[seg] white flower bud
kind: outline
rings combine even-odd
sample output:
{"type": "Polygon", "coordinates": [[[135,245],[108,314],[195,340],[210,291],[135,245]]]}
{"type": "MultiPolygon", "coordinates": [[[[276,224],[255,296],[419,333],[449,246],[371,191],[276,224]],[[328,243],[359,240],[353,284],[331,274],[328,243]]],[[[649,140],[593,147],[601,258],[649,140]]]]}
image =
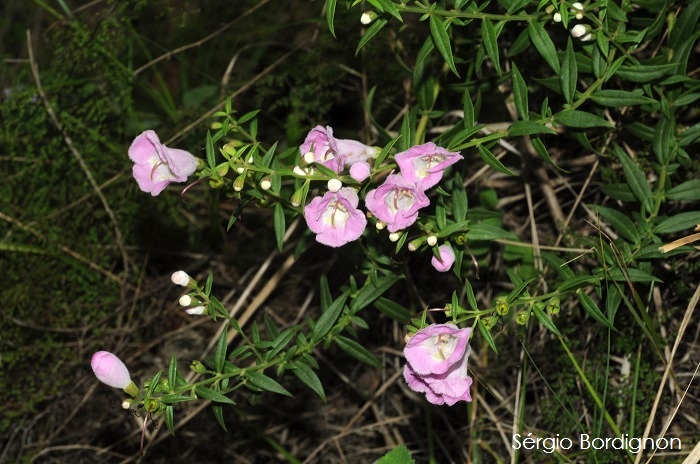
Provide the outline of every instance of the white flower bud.
{"type": "Polygon", "coordinates": [[[334,193],[338,191],[342,188],[342,183],[339,179],[335,178],[328,180],[327,186],[329,191],[334,193]]]}
{"type": "Polygon", "coordinates": [[[432,247],[436,245],[437,243],[437,237],[434,235],[430,235],[427,239],[427,241],[428,245],[432,247]]]}
{"type": "Polygon", "coordinates": [[[361,16],[360,20],[363,25],[367,25],[371,23],[373,19],[372,15],[368,12],[364,12],[361,16]]]}
{"type": "Polygon", "coordinates": [[[179,304],[182,306],[190,306],[192,302],[192,298],[188,295],[182,295],[179,300],[179,304]]]}
{"type": "Polygon", "coordinates": [[[200,315],[204,314],[205,310],[205,306],[196,306],[198,307],[189,308],[185,310],[186,313],[192,315],[200,315]]]}
{"type": "Polygon", "coordinates": [[[312,152],[308,152],[303,155],[303,157],[304,161],[308,164],[310,164],[314,162],[315,160],[315,154],[312,152]]]}
{"type": "Polygon", "coordinates": [[[237,166],[236,171],[239,174],[243,174],[245,172],[245,168],[243,167],[238,167],[237,166]]]}
{"type": "Polygon", "coordinates": [[[580,40],[584,42],[593,39],[593,35],[589,32],[589,33],[583,36],[580,40]]]}
{"type": "Polygon", "coordinates": [[[171,281],[175,284],[180,286],[187,287],[191,278],[190,277],[185,271],[180,270],[175,272],[174,272],[171,277],[171,281]]]}
{"type": "Polygon", "coordinates": [[[121,406],[122,408],[126,410],[130,409],[132,402],[130,399],[126,399],[122,401],[121,406]]]}
{"type": "Polygon", "coordinates": [[[395,242],[399,240],[400,236],[400,234],[396,232],[389,234],[389,239],[391,242],[395,242]]]}
{"type": "Polygon", "coordinates": [[[269,190],[271,187],[271,181],[269,177],[265,177],[261,180],[260,185],[261,189],[265,191],[269,190]]]}
{"type": "Polygon", "coordinates": [[[587,27],[585,25],[581,24],[576,24],[571,30],[571,35],[576,38],[580,38],[584,36],[588,31],[587,27]]]}
{"type": "Polygon", "coordinates": [[[416,251],[418,249],[415,243],[413,241],[408,244],[408,250],[412,252],[416,251]]]}
{"type": "Polygon", "coordinates": [[[385,223],[381,221],[377,221],[375,226],[377,230],[383,230],[386,226],[386,224],[385,223]]]}
{"type": "Polygon", "coordinates": [[[553,21],[557,23],[560,23],[562,21],[562,17],[560,13],[559,14],[558,12],[553,15],[553,21]]]}

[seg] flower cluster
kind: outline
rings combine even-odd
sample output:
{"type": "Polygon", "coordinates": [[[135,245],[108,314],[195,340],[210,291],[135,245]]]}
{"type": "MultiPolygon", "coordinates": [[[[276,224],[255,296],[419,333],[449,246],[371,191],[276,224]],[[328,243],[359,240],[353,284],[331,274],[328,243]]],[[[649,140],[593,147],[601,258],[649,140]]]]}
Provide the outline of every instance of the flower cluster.
{"type": "MultiPolygon", "coordinates": [[[[395,160],[400,172],[389,174],[380,186],[367,192],[365,202],[367,210],[378,219],[380,228],[386,227],[392,235],[412,225],[417,219],[419,210],[431,204],[425,191],[438,184],[446,168],[463,158],[459,153],[450,152],[429,142],[411,148],[396,155],[395,160]]],[[[343,187],[337,179],[329,181],[329,191],[320,197],[315,197],[303,210],[308,226],[316,235],[317,242],[333,247],[338,247],[357,239],[362,235],[367,223],[365,216],[358,207],[359,199],[356,189],[343,187]]],[[[300,149],[304,161],[309,164],[315,162],[323,165],[338,173],[346,169],[354,180],[362,182],[371,176],[371,168],[369,161],[377,156],[378,149],[353,140],[336,139],[330,127],[317,126],[310,131],[300,149]]],[[[441,246],[440,255],[446,258],[439,261],[439,266],[449,268],[454,260],[452,249],[448,245],[444,253],[441,246]]],[[[297,173],[312,174],[298,167],[297,173]]]]}
{"type": "Polygon", "coordinates": [[[455,324],[432,324],[414,334],[408,341],[404,349],[406,364],[403,372],[405,381],[412,390],[421,393],[425,393],[427,399],[430,403],[438,405],[446,404],[451,406],[460,401],[471,401],[470,389],[472,380],[467,371],[468,356],[470,352],[469,339],[471,328],[459,329],[455,324]]]}
{"type": "MultiPolygon", "coordinates": [[[[572,27],[570,32],[573,37],[579,39],[583,42],[592,40],[594,36],[589,25],[585,24],[577,24],[572,27]]],[[[584,5],[579,2],[575,2],[570,5],[569,14],[578,20],[583,20],[585,9],[584,5]]],[[[561,23],[563,19],[561,13],[557,12],[552,15],[553,22],[561,23]]],[[[550,5],[546,10],[549,14],[554,10],[554,6],[550,5]]]]}

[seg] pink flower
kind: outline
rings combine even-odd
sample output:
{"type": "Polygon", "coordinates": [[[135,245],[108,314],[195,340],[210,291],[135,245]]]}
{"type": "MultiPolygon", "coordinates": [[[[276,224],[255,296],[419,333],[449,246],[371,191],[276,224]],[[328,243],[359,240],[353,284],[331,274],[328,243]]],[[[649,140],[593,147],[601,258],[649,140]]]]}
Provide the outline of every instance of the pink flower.
{"type": "Polygon", "coordinates": [[[444,169],[464,158],[457,152],[450,152],[443,148],[438,146],[431,142],[420,145],[414,146],[403,152],[396,154],[395,159],[399,167],[402,174],[406,180],[416,183],[419,189],[425,190],[436,185],[441,180],[444,169]]]}
{"type": "Polygon", "coordinates": [[[106,351],[99,351],[92,356],[91,365],[93,372],[100,381],[112,387],[124,389],[132,383],[128,370],[122,361],[115,355],[106,351]]]}
{"type": "Polygon", "coordinates": [[[440,272],[445,272],[449,271],[453,264],[455,260],[455,256],[454,252],[452,248],[449,244],[444,244],[446,245],[441,245],[438,249],[440,257],[439,260],[437,256],[433,256],[431,263],[436,270],[440,272]]]}
{"type": "Polygon", "coordinates": [[[309,132],[305,140],[300,147],[300,151],[303,157],[308,153],[313,153],[313,161],[322,164],[337,173],[341,171],[343,166],[343,159],[339,157],[337,144],[330,126],[325,128],[319,125],[309,132]]]}
{"type": "Polygon", "coordinates": [[[315,197],[304,209],[304,215],[309,229],[316,233],[316,240],[321,243],[333,247],[338,247],[355,240],[361,236],[366,226],[367,221],[363,213],[357,208],[359,201],[357,193],[353,188],[345,187],[335,192],[328,192],[322,197],[315,197]]]}
{"type": "Polygon", "coordinates": [[[404,378],[410,388],[417,392],[426,394],[426,398],[430,403],[439,405],[443,404],[452,405],[459,401],[471,401],[470,388],[472,380],[467,371],[467,365],[470,348],[468,342],[472,328],[459,329],[455,324],[432,324],[415,334],[407,343],[404,349],[404,353],[407,362],[404,368],[404,378]]]}
{"type": "Polygon", "coordinates": [[[418,217],[418,210],[429,205],[429,200],[422,190],[417,187],[415,183],[407,180],[401,174],[390,174],[383,184],[377,188],[368,192],[365,199],[367,209],[382,222],[386,223],[389,232],[396,232],[412,225],[418,217]]]}
{"type": "Polygon", "coordinates": [[[129,157],[135,163],[132,170],[133,175],[142,191],[150,192],[152,196],[157,196],[170,182],[183,182],[194,173],[198,165],[197,158],[188,152],[183,150],[169,148],[162,144],[154,131],[148,129],[135,138],[128,151],[129,157]]]}
{"type": "Polygon", "coordinates": [[[309,153],[313,153],[313,161],[320,163],[338,173],[345,167],[351,167],[355,164],[361,162],[366,162],[371,158],[375,157],[379,151],[376,147],[371,147],[354,140],[346,139],[336,139],[333,135],[333,131],[330,126],[324,127],[319,125],[310,131],[305,140],[300,147],[300,151],[303,156],[309,153]]]}

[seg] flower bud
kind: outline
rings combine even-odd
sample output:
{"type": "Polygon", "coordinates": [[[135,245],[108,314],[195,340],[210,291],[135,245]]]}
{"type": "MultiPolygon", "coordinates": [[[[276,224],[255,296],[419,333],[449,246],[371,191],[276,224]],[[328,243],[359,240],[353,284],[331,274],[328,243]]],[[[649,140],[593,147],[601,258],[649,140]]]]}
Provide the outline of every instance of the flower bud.
{"type": "Polygon", "coordinates": [[[197,360],[193,360],[189,366],[191,370],[199,374],[203,374],[206,372],[206,368],[201,362],[197,360]]]}
{"type": "Polygon", "coordinates": [[[315,154],[312,152],[308,152],[303,155],[303,159],[306,164],[310,164],[314,162],[315,160],[315,154]]]}
{"type": "Polygon", "coordinates": [[[581,20],[583,17],[583,13],[585,10],[583,5],[579,2],[574,2],[571,6],[570,12],[574,13],[576,19],[581,20]]]}
{"type": "Polygon", "coordinates": [[[495,309],[496,313],[500,316],[504,316],[508,314],[509,312],[509,306],[505,297],[498,297],[496,300],[495,309]]]}
{"type": "Polygon", "coordinates": [[[327,186],[329,191],[334,193],[339,191],[342,187],[342,183],[339,179],[335,178],[328,180],[327,186]]]}
{"type": "Polygon", "coordinates": [[[182,295],[179,300],[179,304],[186,307],[191,305],[192,301],[192,298],[188,295],[182,295]]]}
{"type": "Polygon", "coordinates": [[[194,315],[200,315],[204,314],[206,308],[203,306],[197,306],[195,307],[186,309],[185,311],[187,314],[194,315]]]}
{"type": "Polygon", "coordinates": [[[238,174],[243,174],[245,172],[245,168],[241,166],[240,166],[235,169],[238,174]]]}
{"type": "Polygon", "coordinates": [[[386,224],[385,223],[381,221],[377,221],[375,225],[376,229],[379,230],[383,230],[386,226],[386,224]]]}
{"type": "Polygon", "coordinates": [[[271,180],[269,176],[265,176],[260,182],[260,186],[262,190],[266,191],[270,189],[271,187],[271,180]]]}
{"type": "Polygon", "coordinates": [[[426,238],[425,236],[421,236],[409,242],[408,247],[409,251],[415,251],[426,242],[426,238]]]}
{"type": "Polygon", "coordinates": [[[528,309],[529,310],[522,311],[517,314],[516,313],[515,319],[516,323],[520,325],[526,325],[529,319],[530,315],[530,310],[528,309]]]}
{"type": "Polygon", "coordinates": [[[235,179],[233,185],[233,190],[237,192],[243,191],[242,190],[245,184],[246,175],[242,174],[235,179]]]}
{"type": "Polygon", "coordinates": [[[112,387],[126,389],[132,383],[129,372],[123,362],[115,355],[106,351],[99,351],[92,356],[91,365],[93,371],[98,380],[112,387]]]}
{"type": "Polygon", "coordinates": [[[363,25],[367,25],[371,23],[377,17],[377,13],[373,11],[368,11],[370,12],[363,12],[361,16],[360,21],[363,25]]]}
{"type": "Polygon", "coordinates": [[[484,326],[487,330],[489,330],[495,326],[499,319],[499,317],[497,316],[489,316],[481,319],[482,322],[484,326]]]}
{"type": "Polygon", "coordinates": [[[303,200],[305,187],[303,186],[296,191],[295,191],[290,200],[291,205],[295,207],[296,207],[300,206],[303,200]]]}
{"type": "Polygon", "coordinates": [[[431,235],[427,237],[427,244],[432,247],[436,245],[438,240],[436,235],[431,235]]]}
{"type": "Polygon", "coordinates": [[[180,286],[187,287],[192,279],[185,271],[180,270],[175,272],[171,275],[171,279],[172,283],[180,286]]]}
{"type": "Polygon", "coordinates": [[[560,300],[558,297],[554,297],[548,302],[546,306],[546,310],[547,314],[551,315],[555,315],[559,314],[560,310],[560,300]]]}
{"type": "Polygon", "coordinates": [[[396,242],[399,240],[400,236],[400,234],[396,232],[389,234],[389,240],[392,242],[396,242]]]}
{"type": "Polygon", "coordinates": [[[126,410],[130,409],[131,405],[132,405],[133,401],[132,399],[126,399],[122,401],[121,406],[122,408],[126,410]]]}
{"type": "Polygon", "coordinates": [[[559,14],[558,12],[553,15],[553,21],[557,23],[560,23],[562,21],[562,17],[560,13],[559,14]]]}

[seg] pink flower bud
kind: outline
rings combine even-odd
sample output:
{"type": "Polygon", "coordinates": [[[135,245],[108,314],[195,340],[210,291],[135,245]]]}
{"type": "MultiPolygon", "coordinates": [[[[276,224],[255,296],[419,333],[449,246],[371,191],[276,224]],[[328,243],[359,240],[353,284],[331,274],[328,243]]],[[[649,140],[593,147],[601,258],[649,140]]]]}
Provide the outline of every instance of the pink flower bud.
{"type": "Polygon", "coordinates": [[[188,284],[191,278],[190,277],[185,271],[180,270],[175,272],[174,272],[171,277],[171,281],[175,284],[180,286],[187,287],[188,284]]]}
{"type": "Polygon", "coordinates": [[[128,370],[122,361],[115,355],[106,351],[99,351],[92,356],[91,365],[93,371],[98,380],[112,387],[124,389],[132,383],[128,370]]]}

